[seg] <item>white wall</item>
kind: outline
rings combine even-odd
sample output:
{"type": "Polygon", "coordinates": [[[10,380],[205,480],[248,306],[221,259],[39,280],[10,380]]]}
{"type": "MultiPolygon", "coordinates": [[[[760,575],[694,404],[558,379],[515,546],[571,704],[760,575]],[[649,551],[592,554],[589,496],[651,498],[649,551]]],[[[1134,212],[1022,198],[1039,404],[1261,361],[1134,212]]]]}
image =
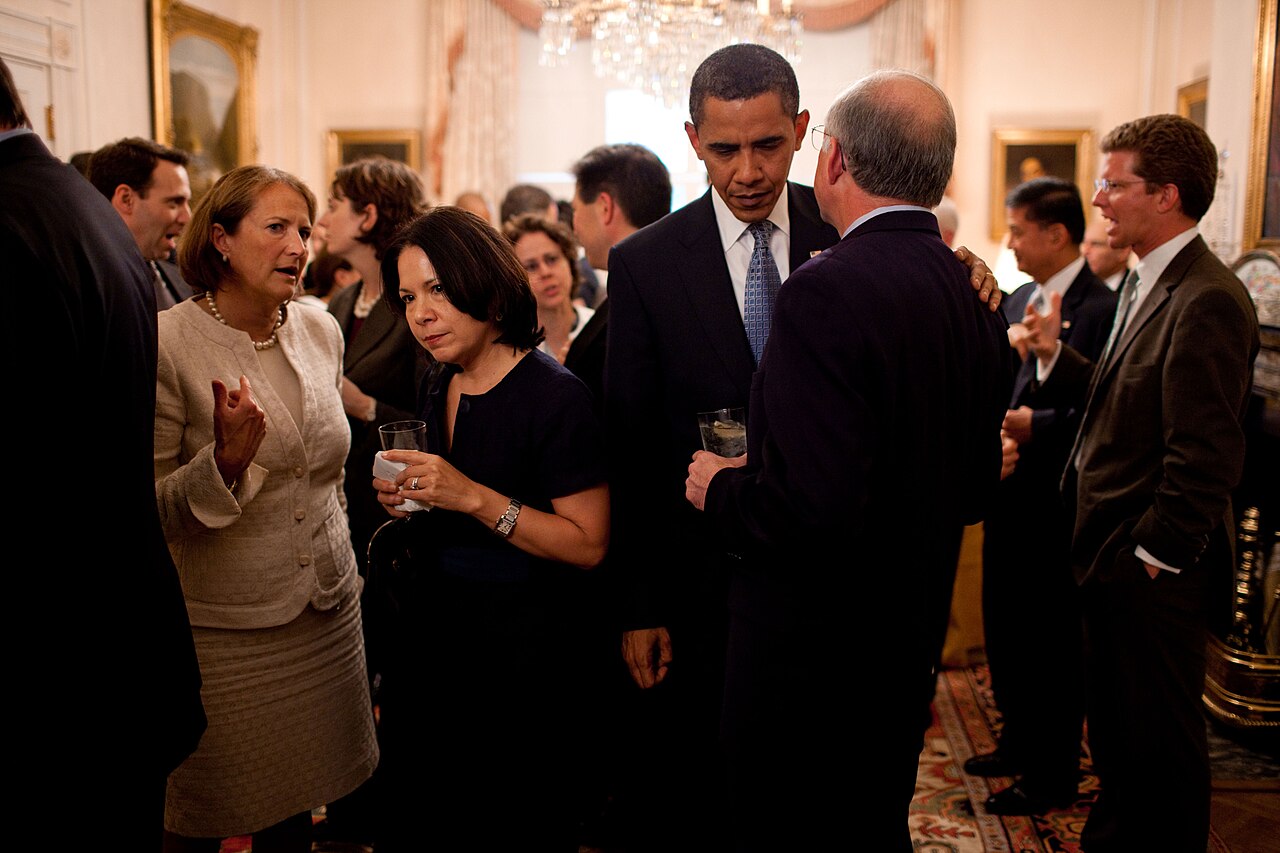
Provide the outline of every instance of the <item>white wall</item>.
{"type": "MultiPolygon", "coordinates": [[[[1177,87],[1205,75],[1210,77],[1208,123],[1214,142],[1229,151],[1228,176],[1235,188],[1229,224],[1239,240],[1251,113],[1253,46],[1258,0],[1005,0],[957,1],[956,73],[948,92],[955,104],[960,132],[954,189],[961,216],[960,239],[991,258],[999,248],[988,236],[991,131],[996,126],[1092,128],[1099,137],[1116,124],[1149,112],[1174,110],[1177,87]]],[[[258,29],[258,124],[260,160],[295,171],[322,196],[328,181],[324,161],[325,131],[341,127],[422,127],[425,110],[425,11],[419,0],[367,0],[358,6],[345,0],[190,0],[191,4],[258,29]]],[[[144,0],[0,0],[0,8],[30,16],[79,14],[82,38],[81,115],[66,121],[86,149],[129,134],[150,134],[150,70],[144,0]]],[[[568,70],[538,67],[536,35],[523,31],[519,38],[519,98],[515,173],[565,172],[579,155],[604,140],[601,94],[607,85],[593,77],[581,48],[568,70]]],[[[838,90],[868,70],[868,26],[839,33],[806,34],[803,60],[797,67],[803,102],[818,123],[838,90]]],[[[794,162],[792,177],[810,184],[817,154],[806,143],[794,162]]],[[[685,144],[678,119],[669,130],[676,144],[685,144]]]]}

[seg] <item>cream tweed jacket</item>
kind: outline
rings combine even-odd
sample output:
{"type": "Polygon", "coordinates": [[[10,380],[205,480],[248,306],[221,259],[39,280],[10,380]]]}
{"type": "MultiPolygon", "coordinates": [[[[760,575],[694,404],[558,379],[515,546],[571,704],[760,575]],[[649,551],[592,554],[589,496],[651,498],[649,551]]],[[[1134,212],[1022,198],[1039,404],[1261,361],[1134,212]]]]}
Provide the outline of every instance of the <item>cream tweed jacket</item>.
{"type": "Polygon", "coordinates": [[[326,312],[293,303],[278,334],[279,345],[297,375],[303,396],[303,423],[300,430],[265,376],[249,336],[220,323],[190,299],[158,315],[159,345],[154,463],[157,501],[165,535],[180,576],[192,625],[245,629],[287,625],[310,604],[323,612],[350,598],[358,583],[342,491],[343,467],[351,438],[341,399],[343,340],[336,320],[326,312]],[[233,493],[225,487],[214,460],[212,379],[220,379],[230,389],[238,389],[241,373],[249,379],[255,399],[266,414],[267,433],[253,463],[240,478],[233,493]]]}

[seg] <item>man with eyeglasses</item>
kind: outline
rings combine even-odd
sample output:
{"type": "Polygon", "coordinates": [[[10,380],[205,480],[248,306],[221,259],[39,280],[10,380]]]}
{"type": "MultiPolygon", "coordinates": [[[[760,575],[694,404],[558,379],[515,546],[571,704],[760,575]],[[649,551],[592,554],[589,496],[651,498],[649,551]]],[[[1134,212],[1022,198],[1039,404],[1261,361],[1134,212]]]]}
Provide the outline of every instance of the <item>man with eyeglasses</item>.
{"type": "MultiPolygon", "coordinates": [[[[608,255],[610,308],[605,369],[606,425],[614,463],[610,477],[613,511],[610,563],[620,580],[624,659],[649,711],[649,728],[633,733],[634,750],[657,769],[647,842],[657,849],[721,845],[718,798],[722,789],[717,742],[727,628],[727,573],[732,562],[701,518],[684,500],[684,482],[690,458],[701,446],[697,414],[747,404],[752,376],[763,350],[778,289],[792,271],[838,240],[837,232],[821,220],[812,189],[787,181],[793,156],[808,130],[809,114],[800,108],[795,72],[781,55],[759,45],[737,44],[718,50],[704,60],[693,75],[686,133],[712,184],[705,196],[620,242],[608,255]]],[[[982,264],[975,277],[989,295],[995,282],[982,264]]]]}
{"type": "Polygon", "coordinates": [[[722,733],[729,756],[735,848],[743,851],[858,850],[904,853],[913,849],[907,822],[955,577],[955,532],[981,518],[998,482],[1001,465],[999,426],[1009,401],[1013,362],[1004,320],[974,299],[965,269],[942,240],[932,208],[941,199],[952,170],[956,140],[955,116],[945,94],[927,79],[907,72],[877,72],[844,91],[831,107],[814,182],[822,217],[843,235],[839,243],[794,271],[778,297],[769,344],[752,384],[745,466],[700,451],[690,464],[685,493],[726,548],[739,555],[731,583],[731,623],[722,733]],[[851,722],[870,713],[875,718],[874,750],[851,722]]]}
{"type": "Polygon", "coordinates": [[[1057,339],[1059,301],[1031,337],[1044,394],[1083,397],[1085,410],[1063,482],[1067,505],[1076,507],[1072,559],[1084,611],[1088,736],[1101,790],[1081,836],[1087,853],[1142,850],[1204,852],[1209,828],[1209,769],[1202,701],[1210,592],[1229,582],[1234,540],[1231,494],[1243,474],[1245,443],[1242,425],[1260,335],[1255,310],[1243,285],[1211,252],[1196,228],[1214,197],[1218,166],[1215,146],[1201,127],[1176,115],[1155,115],[1123,124],[1103,138],[1104,165],[1093,202],[1106,220],[1110,247],[1131,247],[1140,260],[1120,290],[1115,328],[1096,365],[1057,339]]]}

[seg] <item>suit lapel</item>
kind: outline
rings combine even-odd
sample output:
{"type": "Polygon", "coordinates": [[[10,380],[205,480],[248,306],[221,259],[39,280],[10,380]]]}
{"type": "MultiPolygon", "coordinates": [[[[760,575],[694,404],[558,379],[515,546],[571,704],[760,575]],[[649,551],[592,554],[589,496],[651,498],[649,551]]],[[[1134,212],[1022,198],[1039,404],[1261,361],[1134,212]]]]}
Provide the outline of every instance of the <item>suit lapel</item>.
{"type": "MultiPolygon", "coordinates": [[[[755,365],[727,267],[710,195],[713,189],[697,202],[690,228],[681,237],[685,250],[685,261],[679,265],[681,282],[703,331],[706,343],[718,356],[733,378],[750,377],[754,371],[755,365]]],[[[749,393],[749,384],[740,388],[744,397],[749,393]]]]}
{"type": "Polygon", "coordinates": [[[349,372],[352,367],[378,349],[386,339],[396,331],[400,319],[389,310],[380,298],[372,307],[369,314],[364,320],[359,332],[346,350],[344,358],[344,372],[349,372]]]}

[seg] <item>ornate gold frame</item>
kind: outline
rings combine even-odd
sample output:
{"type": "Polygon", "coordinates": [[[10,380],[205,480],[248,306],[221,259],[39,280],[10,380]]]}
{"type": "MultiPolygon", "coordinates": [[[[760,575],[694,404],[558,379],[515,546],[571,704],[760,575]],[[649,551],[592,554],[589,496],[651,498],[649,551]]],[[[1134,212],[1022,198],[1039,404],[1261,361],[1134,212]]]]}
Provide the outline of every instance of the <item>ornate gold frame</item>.
{"type": "Polygon", "coordinates": [[[991,185],[990,212],[990,236],[993,241],[1002,241],[1006,228],[1004,201],[1010,188],[1007,184],[1006,175],[1008,161],[1008,148],[1013,145],[1031,145],[1074,146],[1075,156],[1075,170],[1074,181],[1079,188],[1087,211],[1093,183],[1093,134],[1091,130],[995,129],[992,134],[991,185]]]}
{"type": "Polygon", "coordinates": [[[173,0],[150,0],[150,21],[152,65],[153,130],[156,140],[169,145],[176,145],[175,116],[170,77],[170,51],[174,42],[184,36],[196,36],[209,40],[224,49],[236,67],[239,85],[236,115],[237,126],[235,160],[237,166],[257,162],[256,111],[256,55],[258,32],[253,27],[243,26],[173,0]]]}
{"type": "Polygon", "coordinates": [[[346,156],[348,146],[368,146],[394,149],[388,155],[407,164],[413,170],[420,173],[422,166],[422,135],[418,130],[408,129],[335,129],[327,132],[326,182],[331,179],[338,167],[356,158],[346,156]]]}
{"type": "Polygon", "coordinates": [[[1255,54],[1255,68],[1251,139],[1245,202],[1245,213],[1242,240],[1242,252],[1261,247],[1274,249],[1280,247],[1280,237],[1263,238],[1263,222],[1267,193],[1268,146],[1272,135],[1280,130],[1271,126],[1277,105],[1275,100],[1280,94],[1274,91],[1273,83],[1275,71],[1277,35],[1277,0],[1261,0],[1255,54]]]}

